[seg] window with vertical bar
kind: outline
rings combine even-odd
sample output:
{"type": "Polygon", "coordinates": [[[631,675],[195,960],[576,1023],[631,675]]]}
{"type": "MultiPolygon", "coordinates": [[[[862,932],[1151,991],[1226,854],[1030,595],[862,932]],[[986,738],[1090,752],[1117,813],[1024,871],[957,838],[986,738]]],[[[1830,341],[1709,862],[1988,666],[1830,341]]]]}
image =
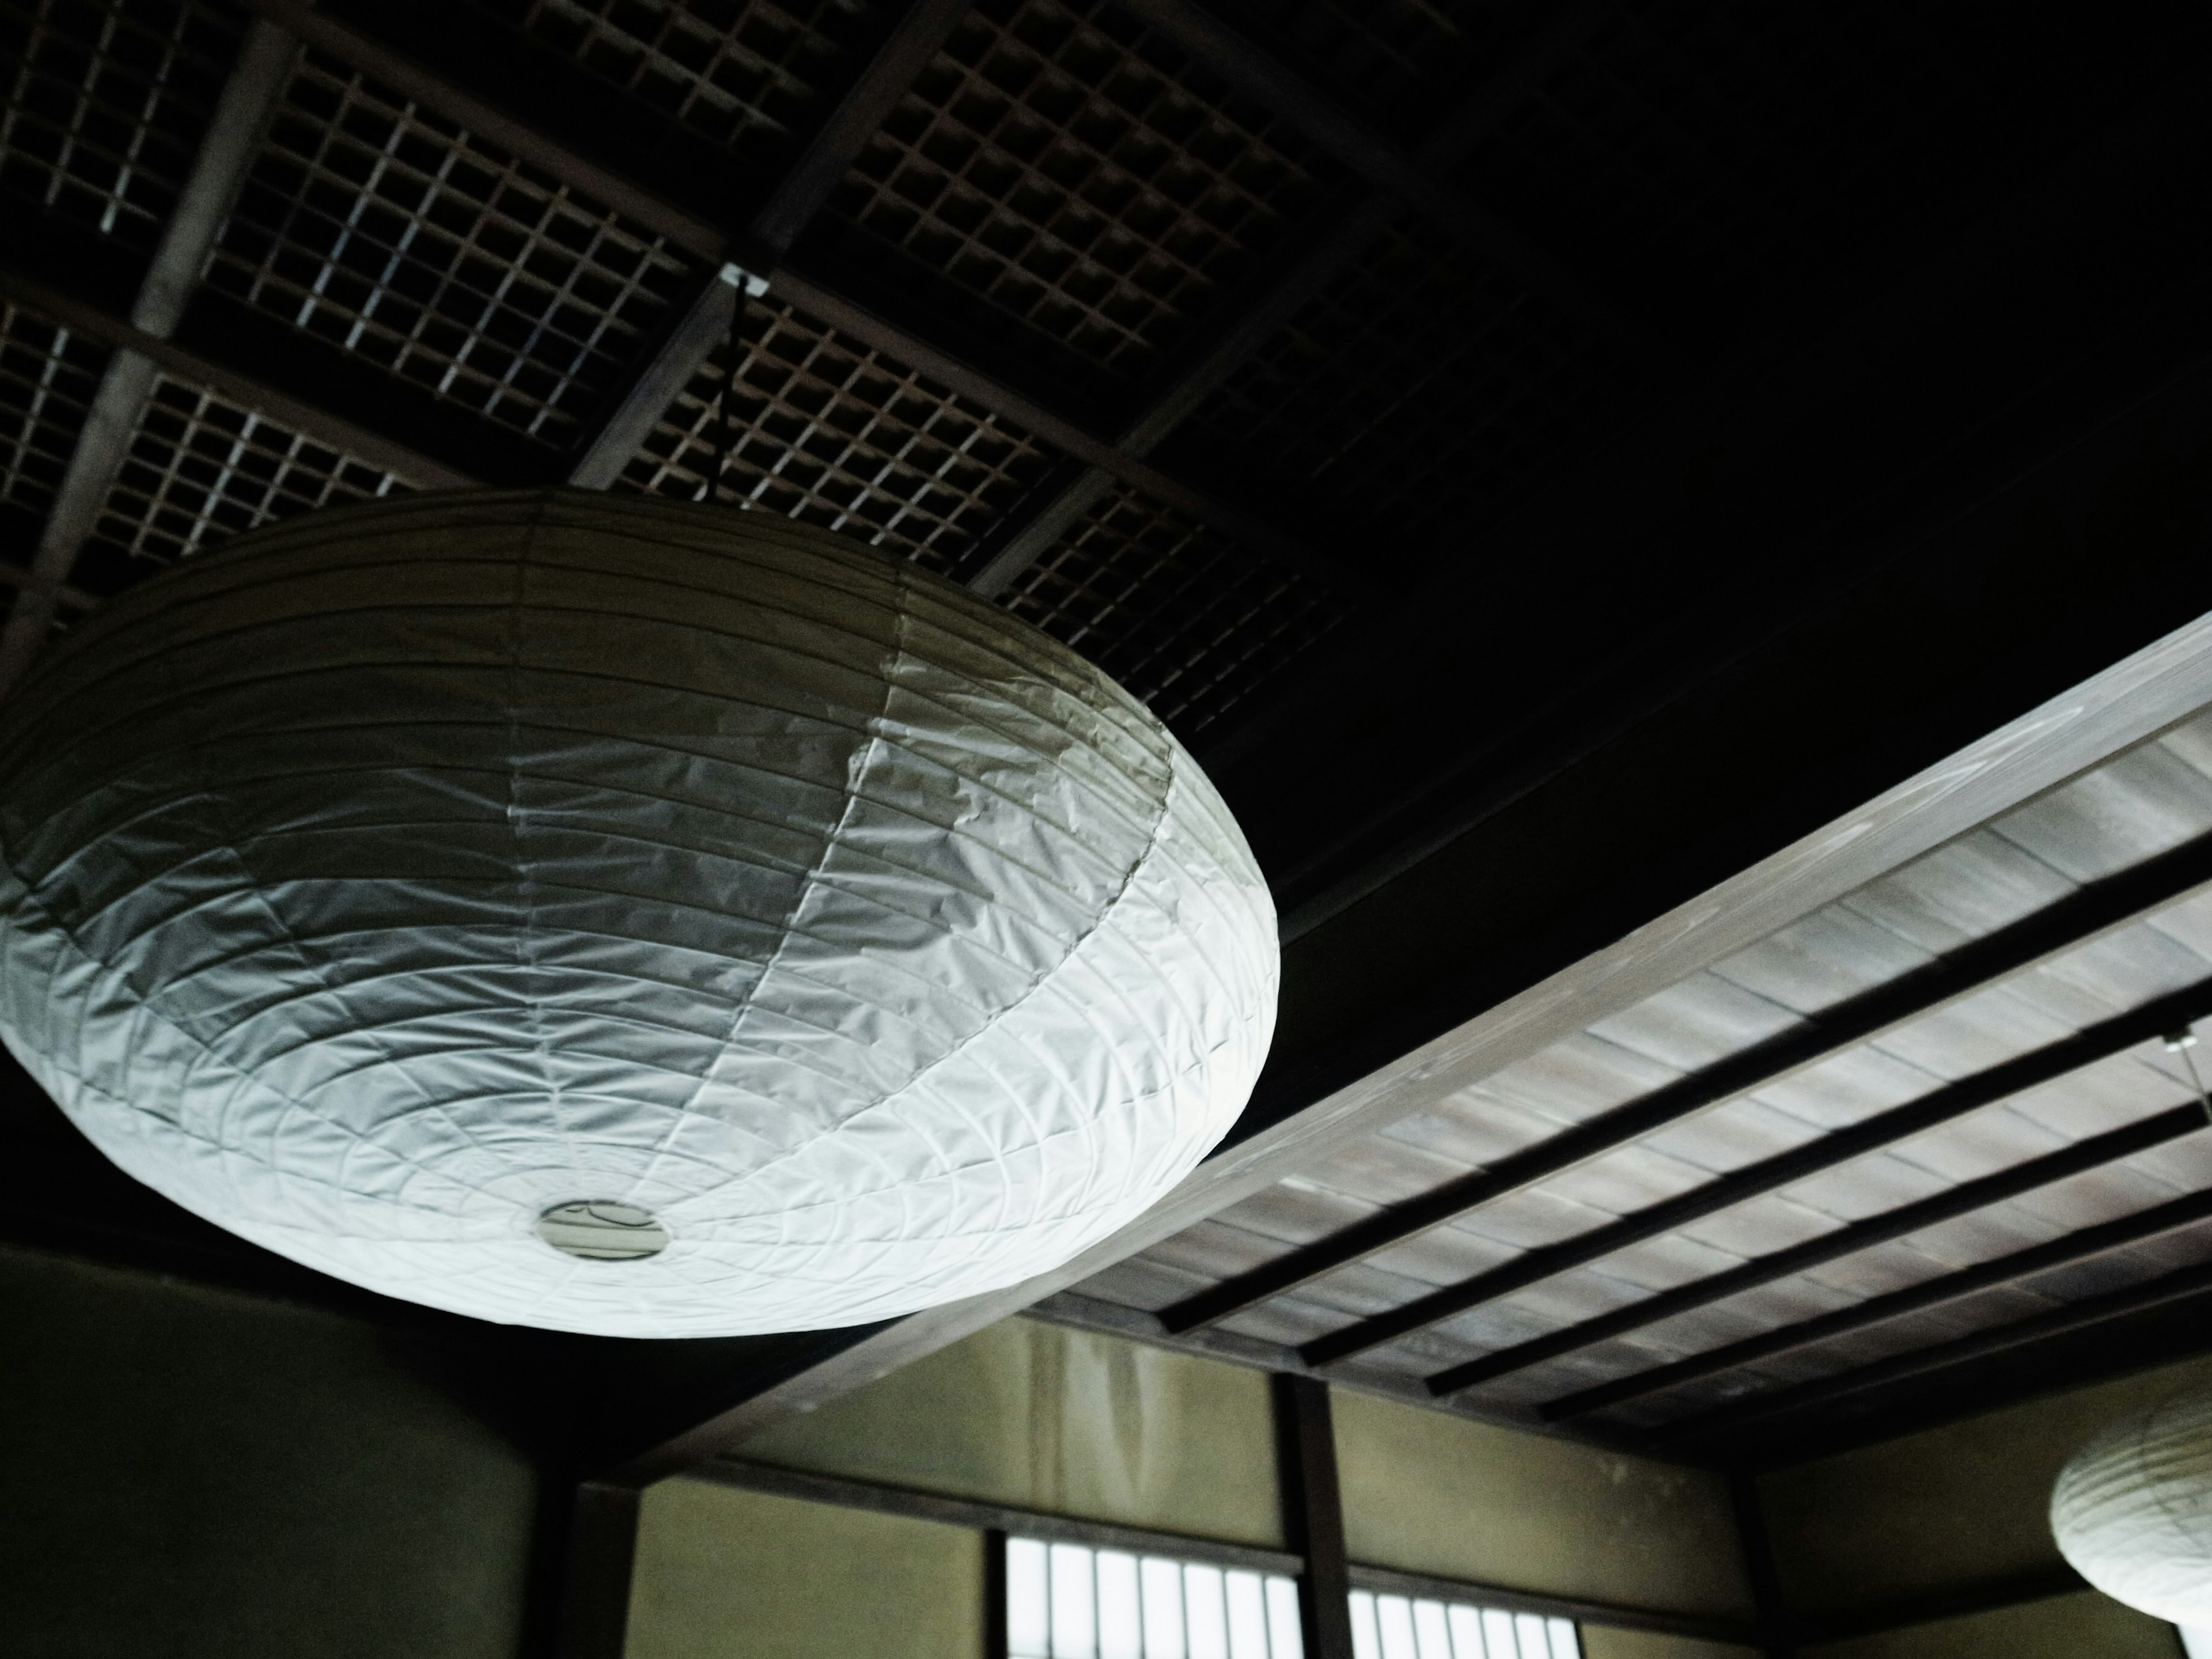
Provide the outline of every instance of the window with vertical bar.
{"type": "Polygon", "coordinates": [[[1296,1583],[1287,1577],[1073,1544],[1012,1537],[1006,1541],[1006,1622],[1008,1659],[1304,1659],[1296,1583]]]}
{"type": "MultiPolygon", "coordinates": [[[[1297,1583],[1288,1577],[1073,1544],[1009,1537],[1006,1546],[1006,1659],[1304,1659],[1297,1583]]],[[[1355,1659],[1583,1659],[1577,1632],[1572,1620],[1461,1602],[1357,1590],[1349,1596],[1355,1659]]]]}
{"type": "Polygon", "coordinates": [[[1355,1590],[1351,1596],[1354,1659],[1582,1659],[1577,1632],[1572,1620],[1454,1601],[1355,1590]]]}

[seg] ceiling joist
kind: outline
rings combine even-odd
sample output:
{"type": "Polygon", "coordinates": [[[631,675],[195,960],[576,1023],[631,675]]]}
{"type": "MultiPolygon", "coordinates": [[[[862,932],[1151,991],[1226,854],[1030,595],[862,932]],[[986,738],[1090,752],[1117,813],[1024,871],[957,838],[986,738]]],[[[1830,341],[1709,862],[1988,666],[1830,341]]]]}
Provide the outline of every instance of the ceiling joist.
{"type": "MultiPolygon", "coordinates": [[[[2087,1170],[2095,1170],[2210,1127],[2202,1105],[2192,1103],[2169,1109],[1838,1229],[1637,1304],[1626,1310],[1440,1372],[1426,1380],[1432,1394],[1453,1394],[1697,1308],[1702,1308],[1965,1215],[2087,1170]]],[[[1531,1252],[1542,1259],[1530,1263],[1522,1284],[1530,1284],[1567,1264],[1545,1252],[1531,1252]]],[[[2201,1013],[2212,1013],[2212,986],[2195,992],[2191,1000],[2201,1013]]],[[[1640,1213],[1630,1232],[1638,1239],[1658,1236],[1640,1213]]],[[[1815,1167],[1834,1167],[1851,1153],[1815,1167]]],[[[1309,1356],[1309,1363],[1326,1363],[1328,1356],[1309,1356]]],[[[1583,1261],[1599,1259],[1577,1250],[1583,1261]]],[[[1700,1208],[1685,1218],[1713,1212],[1700,1208]]]]}
{"type": "MultiPolygon", "coordinates": [[[[1656,345],[1648,331],[1630,324],[1587,283],[1440,181],[1483,140],[1510,106],[1494,88],[1540,78],[1597,26],[1607,8],[1587,4],[1571,7],[1507,63],[1488,68],[1460,97],[1455,112],[1415,155],[1403,155],[1244,40],[1182,0],[1149,0],[1130,10],[1232,83],[1286,114],[1381,191],[1343,207],[1278,276],[1222,307],[1225,313],[1213,337],[1164,380],[1120,434],[1116,447],[1125,454],[1148,455],[1239,368],[1269,344],[1364,253],[1407,207],[1424,210],[1529,289],[1626,337],[1641,350],[1656,345]]],[[[1104,494],[1110,475],[1095,463],[1052,490],[1041,490],[1002,525],[989,555],[968,583],[981,596],[996,599],[1104,494]]]]}
{"type": "MultiPolygon", "coordinates": [[[[293,36],[262,22],[249,29],[236,66],[225,85],[176,210],[165,228],[131,311],[133,332],[162,341],[173,334],[229,208],[252,162],[258,137],[289,79],[300,47],[293,36]]],[[[124,461],[155,380],[156,362],[133,345],[111,341],[112,355],[43,530],[27,582],[0,632],[0,696],[21,678],[55,619],[62,586],[124,461]]]]}
{"type": "Polygon", "coordinates": [[[2097,1260],[2101,1256],[2212,1220],[2212,1192],[2200,1192],[2018,1251],[1842,1309],[1547,1401],[1536,1409],[1547,1422],[1564,1422],[1899,1319],[2097,1260]]]}
{"type": "MultiPolygon", "coordinates": [[[[1171,1333],[1197,1329],[1637,1140],[1669,1124],[1784,1079],[2163,908],[2212,881],[2212,839],[2194,841],[2082,889],[1947,956],[1814,1015],[1775,1036],[1516,1152],[1473,1175],[1447,1183],[1163,1310],[1163,1323],[1171,1333]]],[[[1425,1302],[1438,1310],[1427,1318],[1404,1312],[1312,1346],[1316,1364],[1354,1352],[1501,1293],[1470,1284],[1425,1302]]],[[[1992,1075],[1985,1084],[1960,1084],[1948,1108],[1922,1102],[1899,1110],[1934,1112],[1930,1123],[2027,1086],[1992,1075]]],[[[1790,1160],[1824,1156],[1833,1146],[1880,1133],[1870,1124],[1773,1161],[1777,1187],[1822,1164],[1790,1174],[1790,1160]]],[[[2076,1051],[2060,1045],[2045,1063],[2067,1071],[2088,1061],[2065,1058],[2076,1051]]],[[[1748,1172],[1716,1184],[1716,1192],[1741,1181],[1742,1197],[1764,1190],[1748,1172]]],[[[1667,1207],[1686,1218],[1704,1199],[1702,1188],[1667,1207]]],[[[2150,1029],[2118,1041],[2123,1048],[2167,1030],[2158,1016],[2150,1029]]],[[[1582,1243],[1555,1246],[1563,1265],[1582,1243]]],[[[1632,1227],[1624,1222],[1619,1237],[1626,1244],[1632,1227]]],[[[2123,1020],[2115,1032],[2136,1030],[2123,1020]]]]}
{"type": "MultiPolygon", "coordinates": [[[[1233,541],[1340,586],[1358,588],[1372,581],[1343,557],[1170,474],[1121,445],[1098,437],[1077,419],[1055,412],[787,265],[777,262],[764,272],[769,291],[868,345],[890,354],[1117,480],[1217,527],[1233,541]]],[[[252,0],[256,10],[305,40],[659,234],[715,268],[747,257],[750,244],[592,161],[337,19],[295,0],[252,0]]],[[[870,109],[894,86],[891,78],[920,47],[951,27],[961,8],[933,0],[913,14],[914,36],[896,35],[854,93],[870,109]]],[[[853,138],[853,123],[840,116],[825,130],[822,148],[808,150],[807,179],[772,198],[760,222],[775,237],[798,233],[799,208],[821,200],[817,174],[836,155],[835,144],[853,138]]],[[[662,353],[645,365],[635,386],[679,383],[678,351],[696,343],[720,301],[709,282],[690,314],[672,331],[662,353]]],[[[607,457],[588,452],[574,464],[595,478],[605,471],[607,457]]],[[[615,418],[634,426],[635,410],[618,409],[615,418]]]]}

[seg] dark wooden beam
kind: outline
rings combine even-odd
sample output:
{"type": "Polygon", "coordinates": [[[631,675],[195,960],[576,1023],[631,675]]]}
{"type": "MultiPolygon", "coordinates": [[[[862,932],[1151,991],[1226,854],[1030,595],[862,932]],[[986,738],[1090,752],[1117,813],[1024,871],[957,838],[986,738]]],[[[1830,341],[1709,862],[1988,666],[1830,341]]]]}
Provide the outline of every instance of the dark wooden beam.
{"type": "MultiPolygon", "coordinates": [[[[1384,137],[1242,33],[1189,0],[1118,0],[1119,7],[1243,94],[1283,117],[1349,171],[1437,223],[1524,289],[1647,353],[1670,357],[1680,355],[1680,345],[1626,309],[1619,299],[1523,232],[1450,184],[1436,158],[1412,154],[1384,137]]],[[[1577,15],[1547,32],[1551,61],[1589,34],[1610,8],[1603,3],[1567,9],[1577,15]]]]}
{"type": "MultiPolygon", "coordinates": [[[[1385,197],[1353,206],[1302,251],[1282,273],[1261,290],[1229,305],[1226,325],[1154,395],[1112,442],[1113,453],[1146,457],[1235,369],[1281,331],[1378,236],[1400,210],[1400,204],[1385,197]]],[[[1135,482],[1103,463],[1106,458],[1063,446],[1091,465],[1058,492],[1030,501],[1001,547],[968,578],[968,586],[983,598],[996,599],[1119,478],[1135,482]]],[[[1183,505],[1150,489],[1146,492],[1172,505],[1183,505]]],[[[1281,550],[1254,544],[1280,559],[1281,550]]]]}
{"type": "Polygon", "coordinates": [[[1317,1377],[1280,1373],[1272,1379],[1279,1489],[1285,1541],[1301,1560],[1297,1583],[1304,1659],[1353,1659],[1348,1599],[1351,1584],[1328,1387],[1317,1377]]]}
{"type": "Polygon", "coordinates": [[[2212,1291],[2212,1262],[2180,1269],[2112,1295],[2082,1299],[2040,1315],[2008,1323],[1814,1381],[1758,1395],[1662,1425],[1635,1437],[1639,1447],[1662,1451],[1694,1442],[1711,1444],[1748,1426],[1795,1415],[1909,1378],[1927,1376],[2058,1336],[2086,1330],[2212,1291]]]}
{"type": "Polygon", "coordinates": [[[1734,1470],[1726,1476],[1732,1511],[1754,1609],[1755,1633],[1759,1650],[1769,1659],[1796,1659],[1797,1649],[1771,1544],[1771,1534],[1753,1474],[1734,1470]]]}
{"type": "Polygon", "coordinates": [[[1073,1291],[1061,1291],[1037,1300],[1022,1311],[1024,1317],[1206,1358],[1271,1374],[1313,1376],[1339,1391],[1389,1400],[1518,1432],[1627,1449],[1626,1439],[1615,1440],[1612,1428],[1603,1424],[1558,1425],[1525,1407],[1487,1402],[1463,1395],[1440,1398],[1431,1394],[1418,1377],[1376,1368],[1340,1364],[1325,1375],[1305,1364],[1295,1346],[1218,1328],[1177,1337],[1167,1335],[1152,1313],[1073,1291]]]}
{"type": "MultiPolygon", "coordinates": [[[[89,609],[100,603],[94,595],[66,583],[54,583],[57,605],[63,610],[82,611],[89,609]]],[[[39,585],[38,581],[27,568],[0,562],[0,583],[16,589],[39,585]]]]}
{"type": "Polygon", "coordinates": [[[904,94],[937,54],[967,9],[969,0],[916,0],[820,128],[750,225],[749,251],[776,264],[794,246],[869,139],[880,129],[904,94]]]}
{"type": "Polygon", "coordinates": [[[2063,1563],[2023,1572],[1972,1581],[1873,1606],[1849,1614],[1830,1614],[1800,1620],[1797,1627],[1804,1642],[1820,1643],[1845,1640],[2087,1592],[2094,1588],[2075,1571],[2063,1563]]]}
{"type": "Polygon", "coordinates": [[[1008,1534],[1005,1530],[994,1528],[983,1531],[984,1572],[984,1626],[983,1659],[1011,1659],[1008,1610],[1009,1583],[1007,1551],[1008,1534]]]}
{"type": "MultiPolygon", "coordinates": [[[[299,54],[298,40],[264,21],[249,28],[137,296],[129,324],[135,335],[164,340],[173,334],[299,54]]],[[[47,516],[27,574],[0,635],[0,696],[23,674],[55,619],[62,590],[129,449],[155,380],[155,362],[133,347],[111,339],[111,356],[47,516]]]]}
{"type": "MultiPolygon", "coordinates": [[[[1083,461],[1206,523],[1238,543],[1345,588],[1380,590],[1341,555],[1168,473],[1088,429],[1081,422],[1046,407],[787,265],[780,264],[765,273],[769,292],[866,344],[884,351],[1083,461]]],[[[744,254],[739,239],[578,155],[534,129],[362,33],[296,0],[251,0],[256,10],[294,30],[308,44],[341,59],[651,228],[715,267],[744,254]]]]}
{"type": "MultiPolygon", "coordinates": [[[[2191,1102],[1859,1221],[1619,1310],[1619,1318],[1609,1315],[1439,1372],[1427,1380],[1431,1391],[1441,1396],[1479,1385],[1615,1335],[1723,1300],[2208,1128],[2203,1107],[2191,1102]]],[[[2212,1005],[2212,991],[2201,997],[2212,1005]]]]}
{"type": "Polygon", "coordinates": [[[642,1492],[622,1485],[586,1481],[577,1489],[568,1542],[568,1565],[562,1585],[556,1659],[623,1659],[642,1492]]]}
{"type": "Polygon", "coordinates": [[[471,475],[276,389],[169,339],[154,336],[94,307],[22,276],[0,264],[0,295],[80,336],[145,359],[161,373],[257,410],[287,427],[420,488],[461,487],[478,482],[471,475]]]}
{"type": "Polygon", "coordinates": [[[303,0],[251,0],[252,9],[313,47],[360,70],[414,103],[439,114],[666,239],[672,245],[716,265],[732,255],[732,240],[727,232],[611,169],[597,165],[483,99],[476,96],[303,0]]]}
{"type": "Polygon", "coordinates": [[[568,472],[568,483],[581,488],[606,489],[638,452],[674,398],[688,386],[719,342],[730,334],[738,315],[742,295],[756,279],[734,264],[725,264],[708,277],[603,422],[580,449],[568,472]]]}
{"type": "Polygon", "coordinates": [[[1291,1575],[1298,1571],[1299,1558],[1293,1553],[1190,1534],[1130,1526],[981,1499],[946,1495],[901,1486],[790,1469],[722,1456],[689,1470],[687,1477],[762,1494],[929,1521],[933,1522],[1139,1554],[1167,1555],[1236,1570],[1291,1575]]]}
{"type": "Polygon", "coordinates": [[[2203,837],[2104,878],[1924,966],[1813,1015],[1782,1033],[1498,1161],[1261,1266],[1162,1311],[1171,1331],[1198,1329],[1528,1186],[1615,1150],[1671,1123],[1775,1083],[2167,906],[2212,880],[2212,837],[2203,837]]]}
{"type": "Polygon", "coordinates": [[[985,599],[998,599],[1014,579],[1052,550],[1095,505],[1109,493],[1115,482],[1110,473],[1065,458],[1040,477],[1027,493],[986,531],[970,556],[975,568],[966,580],[969,588],[985,599]]]}
{"type": "Polygon", "coordinates": [[[1796,1352],[1892,1320],[1943,1306],[1990,1290],[2011,1285],[2212,1220],[2212,1192],[2197,1193],[1844,1308],[1563,1396],[1538,1408],[1547,1421],[1563,1422],[1784,1353],[1796,1352]]]}
{"type": "MultiPolygon", "coordinates": [[[[2170,994],[1956,1082],[1796,1148],[1768,1158],[1558,1244],[1529,1249],[1500,1265],[1308,1343],[1301,1351],[1310,1364],[1326,1364],[1380,1345],[1598,1259],[1824,1171],[2061,1078],[2212,1015],[2212,981],[2170,994]]],[[[1428,1387],[1442,1395],[1468,1386],[1458,1377],[1490,1360],[1477,1360],[1433,1377],[1428,1387]]],[[[2193,1103],[2178,1110],[2176,1134],[2203,1125],[2203,1111],[2193,1103]]],[[[2008,1173],[1985,1177],[1992,1184],[2009,1178],[2008,1173]]]]}
{"type": "Polygon", "coordinates": [[[842,332],[897,358],[950,389],[983,404],[1078,460],[1220,531],[1231,539],[1350,592],[1379,595],[1383,590],[1378,576],[1362,568],[1347,552],[1316,545],[1270,520],[1225,501],[1157,467],[1136,452],[1098,436],[1077,422],[1030,399],[788,266],[771,273],[770,291],[842,332]]]}
{"type": "MultiPolygon", "coordinates": [[[[1503,119],[1515,100],[1591,33],[1610,9],[1601,0],[1566,6],[1520,52],[1466,92],[1440,130],[1414,155],[1385,163],[1374,148],[1353,137],[1357,124],[1327,104],[1281,67],[1176,0],[1158,0],[1136,9],[1154,27],[1172,27],[1185,51],[1204,46],[1217,73],[1237,63],[1255,88],[1268,86],[1340,143],[1388,171],[1399,185],[1438,178],[1460,162],[1503,119]]],[[[1148,454],[1226,378],[1274,337],[1382,235],[1409,203],[1405,190],[1386,186],[1384,191],[1345,210],[1266,287],[1222,307],[1227,320],[1218,333],[1158,388],[1116,440],[1116,448],[1135,454],[1148,454]]],[[[1106,487],[1095,470],[1072,481],[1063,495],[1036,500],[1003,544],[967,580],[971,590],[995,599],[1042,554],[1106,487]]],[[[1547,260],[1533,284],[1566,281],[1583,301],[1612,310],[1547,260]]],[[[1486,220],[1478,227],[1475,245],[1492,253],[1486,220]]]]}
{"type": "Polygon", "coordinates": [[[827,1333],[822,1355],[735,1392],[725,1407],[611,1472],[636,1484],[672,1474],[1042,1301],[1313,1165],[1388,1124],[1448,1101],[1468,1086],[1726,957],[2212,705],[2212,618],[2184,628],[1985,735],[1829,824],[1343,1087],[1214,1154],[1152,1209],[1074,1259],[1020,1285],[854,1333],[827,1333]]]}
{"type": "MultiPolygon", "coordinates": [[[[781,262],[814,218],[860,150],[883,124],[912,82],[940,49],[969,0],[917,0],[843,98],[836,104],[769,200],[754,216],[744,240],[747,261],[763,270],[781,262]]],[[[605,489],[617,477],[674,398],[691,380],[738,316],[739,295],[764,293],[768,281],[734,264],[724,264],[664,337],[596,432],[580,447],[569,481],[581,487],[605,489]]]]}
{"type": "MultiPolygon", "coordinates": [[[[1009,1534],[1142,1555],[1155,1555],[1262,1573],[1297,1574],[1303,1560],[1298,1553],[1194,1534],[1131,1526],[999,1503],[720,1457],[690,1470],[685,1477],[768,1495],[963,1527],[1003,1538],[1009,1534]]],[[[1741,1641],[1746,1633],[1739,1621],[1593,1600],[1555,1595],[1476,1581],[1352,1563],[1346,1567],[1346,1588],[1460,1601],[1626,1629],[1645,1630],[1702,1639],[1741,1641]]]]}

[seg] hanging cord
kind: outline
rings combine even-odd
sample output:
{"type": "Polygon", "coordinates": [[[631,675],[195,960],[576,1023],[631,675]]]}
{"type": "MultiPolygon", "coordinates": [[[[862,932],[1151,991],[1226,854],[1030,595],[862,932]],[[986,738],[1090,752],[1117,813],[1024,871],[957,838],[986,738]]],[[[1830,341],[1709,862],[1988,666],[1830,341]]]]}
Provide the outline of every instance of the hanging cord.
{"type": "Polygon", "coordinates": [[[725,375],[720,408],[720,441],[714,483],[718,487],[727,476],[730,465],[734,424],[735,386],[738,356],[738,332],[734,325],[728,338],[725,375]]]}
{"type": "Polygon", "coordinates": [[[2185,1028],[2165,1036],[2163,1042],[2167,1050],[2181,1056],[2206,1115],[2208,1123],[2212,1123],[2212,1093],[2208,1093],[2206,1085],[2199,1073],[2191,1053],[2197,1041],[2193,1030],[2185,1028]]]}
{"type": "Polygon", "coordinates": [[[695,498],[695,502],[711,502],[727,472],[731,460],[734,422],[732,416],[740,336],[735,325],[726,337],[724,375],[713,414],[715,434],[712,466],[695,498]]]}

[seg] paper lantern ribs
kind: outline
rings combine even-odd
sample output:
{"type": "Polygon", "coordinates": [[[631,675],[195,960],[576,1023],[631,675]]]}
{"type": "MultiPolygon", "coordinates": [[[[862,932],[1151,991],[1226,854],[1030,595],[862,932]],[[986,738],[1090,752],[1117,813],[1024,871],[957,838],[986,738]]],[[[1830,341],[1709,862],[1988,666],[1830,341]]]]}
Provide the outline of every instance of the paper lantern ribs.
{"type": "Polygon", "coordinates": [[[1218,1141],[1246,1101],[1273,1029],[1278,957],[1267,890],[1220,797],[1155,717],[1075,653],[950,583],[774,516],[554,490],[430,495],[312,515],[253,535],[133,589],[60,641],[0,713],[0,1035],[80,1127],[117,1164],[198,1214],[295,1260],[376,1291],[493,1320],[626,1336],[696,1336],[818,1328],[877,1320],[1015,1282],[1068,1260],[1150,1206],[1218,1141]]]}

